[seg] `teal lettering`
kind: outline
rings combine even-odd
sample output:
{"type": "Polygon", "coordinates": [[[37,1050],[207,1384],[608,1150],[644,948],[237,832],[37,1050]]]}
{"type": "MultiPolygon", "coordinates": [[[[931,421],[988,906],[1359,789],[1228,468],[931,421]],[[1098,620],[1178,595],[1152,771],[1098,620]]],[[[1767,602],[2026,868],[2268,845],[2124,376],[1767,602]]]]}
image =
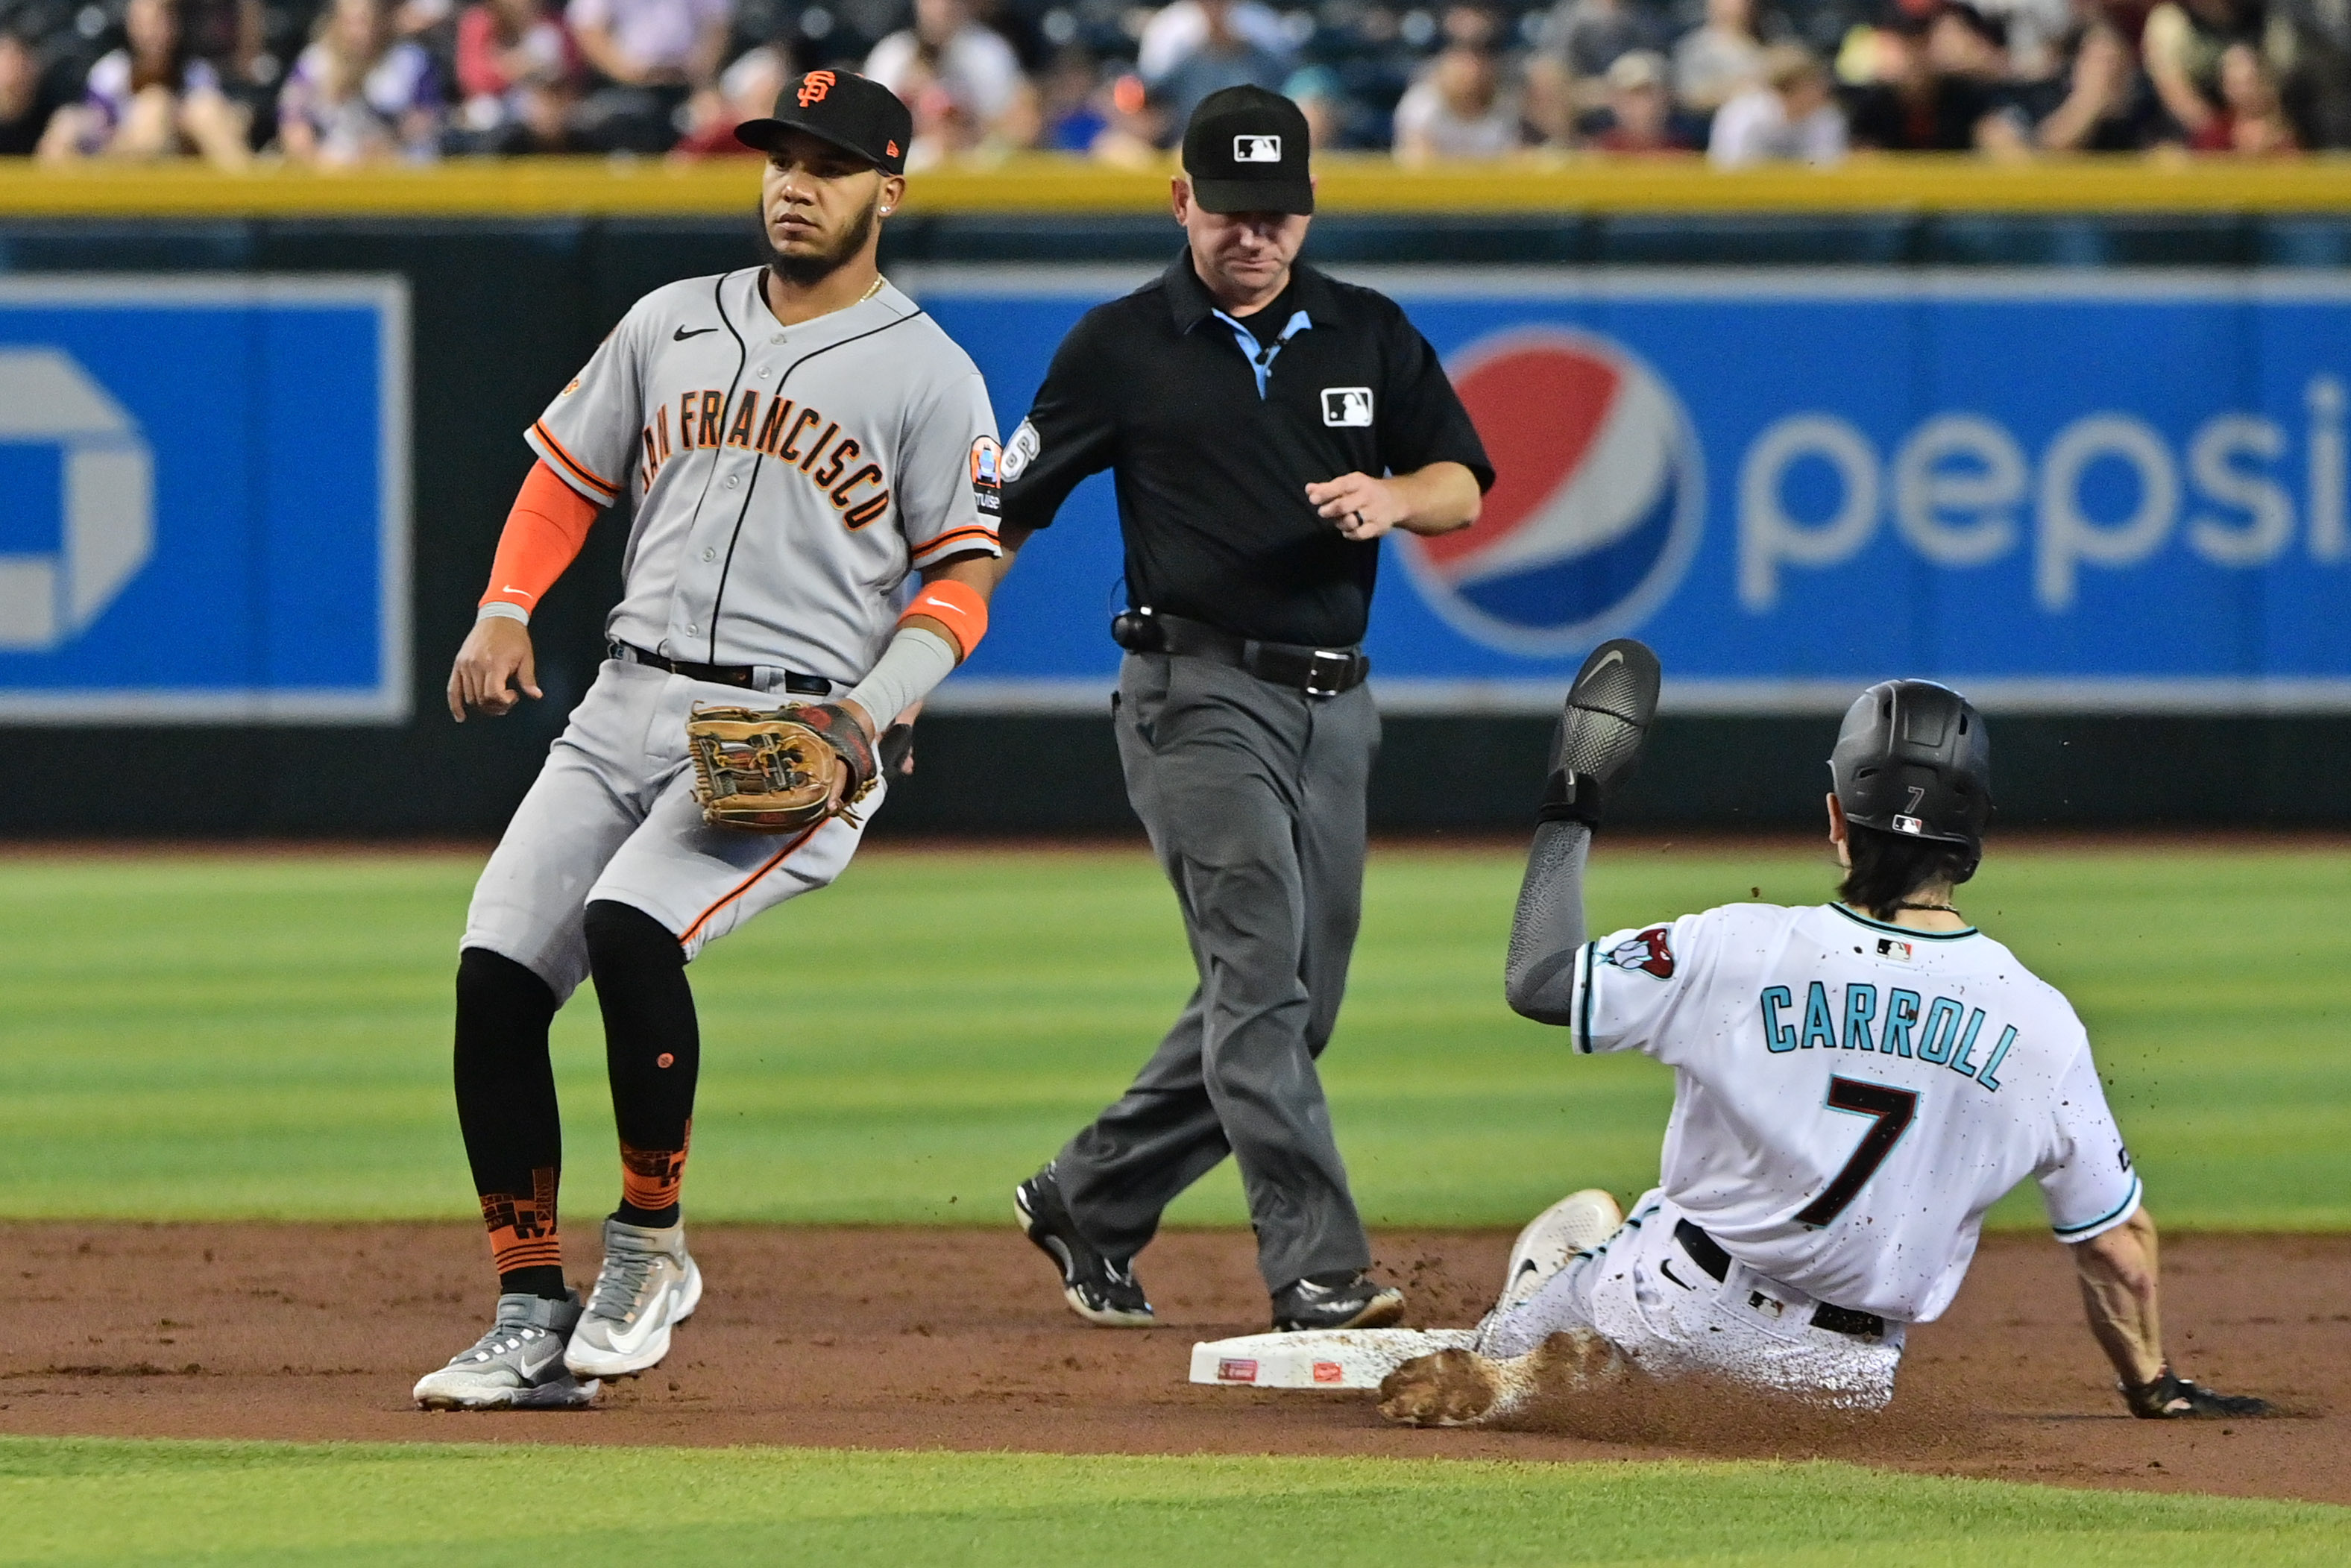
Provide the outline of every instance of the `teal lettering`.
{"type": "Polygon", "coordinates": [[[1917,1055],[1919,1060],[1943,1064],[1949,1061],[1964,1011],[1959,1004],[1948,998],[1938,997],[1929,1005],[1917,1045],[1917,1055]]]}
{"type": "Polygon", "coordinates": [[[1921,998],[1918,993],[1902,988],[1890,989],[1879,1052],[1908,1058],[1913,1056],[1911,1035],[1918,1020],[1921,998]]]}
{"type": "Polygon", "coordinates": [[[1789,1052],[1797,1049],[1797,1033],[1793,1025],[1783,1021],[1780,1016],[1780,1009],[1792,1006],[1792,995],[1786,987],[1775,986],[1765,988],[1761,994],[1760,1002],[1768,1051],[1776,1053],[1789,1052]]]}
{"type": "Polygon", "coordinates": [[[1979,1083],[1989,1091],[1997,1091],[2001,1086],[1995,1075],[2017,1039],[2017,1030],[2012,1026],[2007,1026],[2003,1030],[1996,1044],[1991,1056],[1976,1076],[1979,1083]]]}
{"type": "Polygon", "coordinates": [[[1965,1031],[1960,1039],[1949,1064],[1952,1070],[1972,1078],[1976,1072],[1976,1066],[1970,1054],[1987,1015],[1979,1008],[1970,1014],[1965,1031]]]}
{"type": "Polygon", "coordinates": [[[1804,1027],[1801,1045],[1802,1049],[1813,1049],[1816,1040],[1821,1048],[1830,1050],[1837,1049],[1835,1021],[1828,1002],[1823,982],[1813,979],[1809,987],[1804,1027]]]}
{"type": "Polygon", "coordinates": [[[1844,1050],[1876,1051],[1869,1026],[1878,1005],[1875,985],[1862,984],[1848,984],[1845,994],[1844,1050]]]}

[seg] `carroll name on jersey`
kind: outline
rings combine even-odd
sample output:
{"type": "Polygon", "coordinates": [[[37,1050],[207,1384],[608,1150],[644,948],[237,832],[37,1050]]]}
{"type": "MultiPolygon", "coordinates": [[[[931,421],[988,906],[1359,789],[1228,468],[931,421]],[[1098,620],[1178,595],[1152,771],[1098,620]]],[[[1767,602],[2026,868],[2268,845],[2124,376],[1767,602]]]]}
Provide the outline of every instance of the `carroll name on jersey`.
{"type": "Polygon", "coordinates": [[[1758,995],[1767,1051],[1776,1054],[1815,1049],[1876,1052],[1941,1064],[1992,1092],[2001,1087],[1997,1073],[2019,1038],[2014,1025],[2000,1026],[1988,1055],[1978,1057],[1979,1042],[1986,1032],[1987,1012],[1942,995],[1927,1001],[1917,990],[1888,987],[1881,1013],[1879,986],[1852,981],[1843,985],[1842,1007],[1832,1007],[1827,985],[1816,978],[1808,983],[1800,1028],[1795,1017],[1793,990],[1784,984],[1764,987],[1758,995]]]}
{"type": "Polygon", "coordinates": [[[716,389],[691,390],[657,405],[641,432],[640,493],[650,492],[657,474],[675,452],[735,446],[796,467],[839,510],[850,529],[861,528],[889,511],[891,497],[887,477],[878,462],[863,461],[867,446],[814,407],[779,395],[763,401],[758,390],[745,387],[737,394],[730,416],[725,392],[716,389]],[[671,407],[675,406],[676,444],[672,446],[671,407]]]}

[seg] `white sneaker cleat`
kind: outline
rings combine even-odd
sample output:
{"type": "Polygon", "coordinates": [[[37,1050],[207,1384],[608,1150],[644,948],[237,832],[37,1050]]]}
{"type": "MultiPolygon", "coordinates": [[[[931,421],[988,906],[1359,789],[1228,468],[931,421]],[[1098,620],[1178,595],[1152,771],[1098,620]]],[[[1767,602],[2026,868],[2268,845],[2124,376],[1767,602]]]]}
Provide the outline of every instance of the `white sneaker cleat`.
{"type": "Polygon", "coordinates": [[[1575,1191],[1547,1208],[1522,1229],[1513,1248],[1496,1312],[1507,1311],[1528,1301],[1580,1253],[1592,1250],[1611,1238],[1623,1223],[1623,1212],[1613,1197],[1604,1190],[1593,1188],[1575,1191]]]}
{"type": "Polygon", "coordinates": [[[500,1296],[493,1327],[475,1344],[417,1383],[412,1394],[417,1404],[427,1410],[545,1409],[580,1407],[589,1405],[600,1391],[599,1382],[576,1379],[565,1364],[566,1344],[583,1311],[576,1291],[563,1301],[525,1293],[500,1296]]]}
{"type": "Polygon", "coordinates": [[[565,1364],[576,1376],[602,1378],[636,1375],[657,1365],[669,1352],[673,1328],[692,1315],[702,1295],[702,1273],[687,1251],[683,1226],[655,1229],[609,1218],[604,1223],[605,1255],[600,1274],[565,1354],[565,1364]]]}

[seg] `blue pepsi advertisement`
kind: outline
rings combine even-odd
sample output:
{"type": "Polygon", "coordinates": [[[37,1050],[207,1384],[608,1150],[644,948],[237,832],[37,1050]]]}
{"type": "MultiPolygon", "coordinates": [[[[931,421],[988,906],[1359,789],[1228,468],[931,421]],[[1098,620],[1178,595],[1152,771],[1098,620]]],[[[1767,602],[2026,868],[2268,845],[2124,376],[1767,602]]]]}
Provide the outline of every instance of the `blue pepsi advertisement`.
{"type": "MultiPolygon", "coordinates": [[[[1397,298],[1444,358],[1499,474],[1476,527],[1444,538],[1389,539],[1368,643],[1384,706],[1547,710],[1586,650],[1609,635],[1636,635],[1656,646],[1667,670],[1667,704],[1686,712],[1834,712],[1865,683],[1899,674],[1945,679],[1990,708],[2164,712],[2351,711],[2351,531],[2345,386],[2351,379],[2351,285],[2309,273],[1341,269],[1397,298]]],[[[1111,683],[1117,655],[1105,632],[1121,564],[1111,486],[1100,477],[1081,487],[1002,588],[991,638],[940,698],[970,708],[1093,706],[1111,683]]],[[[903,279],[982,367],[1007,433],[1018,423],[1062,335],[1086,308],[1146,280],[1145,270],[936,267],[903,279]]]]}
{"type": "Polygon", "coordinates": [[[409,383],[406,283],[397,277],[57,276],[0,277],[0,722],[400,723],[409,713],[409,383]]]}

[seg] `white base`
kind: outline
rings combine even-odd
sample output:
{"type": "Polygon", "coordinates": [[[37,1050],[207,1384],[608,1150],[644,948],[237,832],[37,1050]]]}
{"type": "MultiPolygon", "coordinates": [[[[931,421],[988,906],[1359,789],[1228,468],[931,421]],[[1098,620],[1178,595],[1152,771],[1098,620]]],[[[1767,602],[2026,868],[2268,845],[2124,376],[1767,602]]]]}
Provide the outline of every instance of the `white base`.
{"type": "Polygon", "coordinates": [[[1407,1361],[1449,1348],[1467,1348],[1474,1339],[1474,1330],[1388,1328],[1263,1333],[1194,1344],[1189,1380],[1195,1384],[1303,1389],[1375,1389],[1387,1374],[1407,1361]]]}

